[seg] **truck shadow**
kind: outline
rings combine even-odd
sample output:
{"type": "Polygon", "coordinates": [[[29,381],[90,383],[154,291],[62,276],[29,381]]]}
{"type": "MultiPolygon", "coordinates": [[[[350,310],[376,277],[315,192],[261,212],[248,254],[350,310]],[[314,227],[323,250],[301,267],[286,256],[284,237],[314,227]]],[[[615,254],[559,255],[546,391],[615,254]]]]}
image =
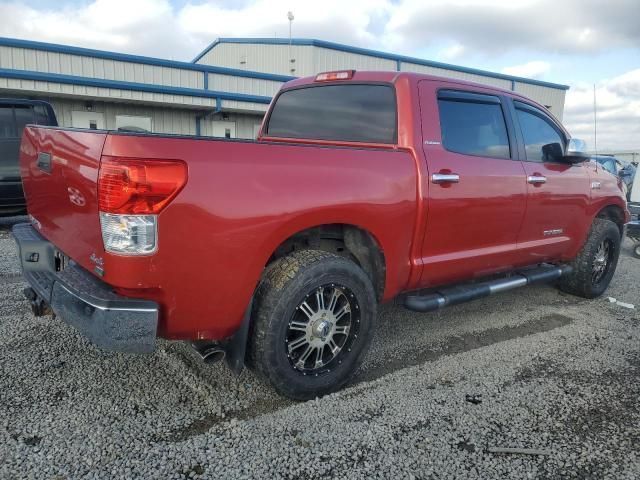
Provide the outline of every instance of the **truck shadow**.
{"type": "MultiPolygon", "coordinates": [[[[458,354],[497,343],[549,331],[569,325],[574,319],[560,312],[562,306],[580,304],[583,300],[564,295],[551,286],[537,286],[523,296],[524,290],[512,292],[434,313],[426,314],[412,313],[397,305],[389,304],[381,307],[376,333],[372,346],[362,367],[344,393],[347,398],[363,394],[366,388],[348,389],[377,379],[401,369],[434,361],[445,356],[458,354]]],[[[189,423],[154,437],[154,441],[180,442],[209,431],[229,422],[252,419],[289,407],[295,403],[276,394],[250,371],[245,369],[241,375],[236,377],[222,364],[212,366],[203,364],[188,344],[167,344],[167,352],[203,382],[215,389],[224,388],[240,403],[226,411],[223,415],[217,413],[203,416],[189,423]]]]}

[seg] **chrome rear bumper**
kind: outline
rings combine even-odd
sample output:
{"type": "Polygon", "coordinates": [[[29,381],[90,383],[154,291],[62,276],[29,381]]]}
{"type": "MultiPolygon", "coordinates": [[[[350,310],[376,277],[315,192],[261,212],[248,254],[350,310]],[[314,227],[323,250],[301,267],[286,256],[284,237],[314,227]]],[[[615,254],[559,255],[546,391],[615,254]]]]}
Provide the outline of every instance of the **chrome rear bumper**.
{"type": "Polygon", "coordinates": [[[59,255],[54,246],[37,232],[30,224],[24,223],[13,226],[13,234],[18,245],[23,274],[36,296],[35,300],[32,293],[27,294],[28,300],[46,306],[39,311],[45,312],[51,310],[89,339],[95,345],[104,349],[132,353],[148,353],[154,351],[159,311],[158,303],[152,301],[129,298],[116,294],[111,287],[71,260],[64,268],[60,269],[59,255]]]}

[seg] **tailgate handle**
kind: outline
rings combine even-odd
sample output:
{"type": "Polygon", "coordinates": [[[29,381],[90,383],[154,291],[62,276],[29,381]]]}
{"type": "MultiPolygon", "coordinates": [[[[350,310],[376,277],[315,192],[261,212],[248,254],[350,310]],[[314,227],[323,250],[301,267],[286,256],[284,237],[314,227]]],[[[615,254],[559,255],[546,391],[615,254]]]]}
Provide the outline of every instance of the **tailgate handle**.
{"type": "Polygon", "coordinates": [[[51,172],[51,155],[48,153],[40,152],[38,155],[36,164],[38,168],[45,172],[50,174],[51,172]]]}

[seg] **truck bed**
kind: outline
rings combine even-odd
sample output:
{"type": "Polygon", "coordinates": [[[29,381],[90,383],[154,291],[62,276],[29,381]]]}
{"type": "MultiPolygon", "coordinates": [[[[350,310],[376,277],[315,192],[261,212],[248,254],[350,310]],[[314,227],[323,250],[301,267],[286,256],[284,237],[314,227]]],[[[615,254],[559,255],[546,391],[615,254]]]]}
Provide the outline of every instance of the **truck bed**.
{"type": "Polygon", "coordinates": [[[385,298],[391,298],[406,287],[412,265],[410,260],[416,217],[417,174],[415,160],[409,151],[392,148],[333,147],[144,134],[134,134],[54,128],[27,127],[21,150],[21,169],[29,213],[36,229],[65,255],[123,295],[156,301],[160,305],[159,334],[167,338],[184,338],[215,339],[225,338],[237,328],[264,266],[283,239],[305,229],[324,224],[346,224],[358,226],[372,233],[387,258],[385,298]],[[129,257],[107,253],[102,242],[97,197],[97,180],[101,162],[106,157],[149,160],[170,159],[184,161],[188,168],[188,184],[158,217],[158,250],[153,256],[129,257]]]}

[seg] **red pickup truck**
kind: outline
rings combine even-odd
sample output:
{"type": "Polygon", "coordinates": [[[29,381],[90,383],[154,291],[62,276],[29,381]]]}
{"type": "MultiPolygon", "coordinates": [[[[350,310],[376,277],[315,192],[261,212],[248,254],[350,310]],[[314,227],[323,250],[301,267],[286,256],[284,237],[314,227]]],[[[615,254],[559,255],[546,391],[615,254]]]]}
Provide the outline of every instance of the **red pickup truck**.
{"type": "Polygon", "coordinates": [[[396,299],[410,309],[424,312],[536,282],[557,281],[562,290],[591,299],[603,293],[615,272],[623,229],[630,216],[618,181],[596,164],[588,161],[583,148],[544,107],[516,93],[460,81],[410,73],[341,71],[290,81],[273,99],[257,141],[247,141],[28,126],[21,145],[21,170],[31,222],[14,227],[25,277],[32,286],[25,291],[37,315],[56,313],[100,347],[128,352],[152,352],[156,337],[192,341],[206,360],[225,357],[235,370],[250,364],[283,395],[298,399],[312,398],[341,388],[358,369],[372,337],[378,303],[396,299]]]}

